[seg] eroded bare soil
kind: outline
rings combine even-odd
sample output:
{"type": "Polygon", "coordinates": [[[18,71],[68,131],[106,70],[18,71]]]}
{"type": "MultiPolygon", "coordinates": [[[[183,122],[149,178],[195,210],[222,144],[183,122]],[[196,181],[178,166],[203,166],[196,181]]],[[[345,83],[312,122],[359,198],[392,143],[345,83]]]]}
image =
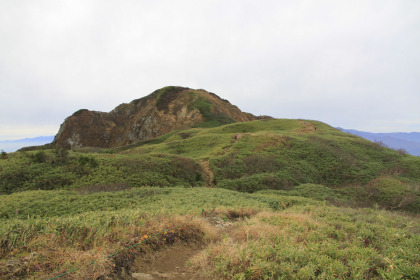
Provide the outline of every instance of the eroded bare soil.
{"type": "MultiPolygon", "coordinates": [[[[178,280],[201,279],[197,272],[192,269],[188,264],[190,259],[207,248],[208,244],[176,244],[158,251],[140,256],[136,258],[133,265],[130,270],[132,279],[142,280],[163,279],[178,280]]],[[[209,223],[216,231],[216,237],[214,242],[218,242],[223,236],[229,235],[234,231],[235,227],[234,222],[230,220],[223,219],[216,216],[203,218],[205,222],[209,223]]]]}

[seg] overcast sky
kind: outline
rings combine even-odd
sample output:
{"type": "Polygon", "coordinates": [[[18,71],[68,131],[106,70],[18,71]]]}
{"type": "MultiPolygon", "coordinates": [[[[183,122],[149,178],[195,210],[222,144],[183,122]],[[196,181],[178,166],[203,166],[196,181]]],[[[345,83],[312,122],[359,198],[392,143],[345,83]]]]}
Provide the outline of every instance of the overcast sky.
{"type": "Polygon", "coordinates": [[[319,120],[335,126],[374,132],[403,132],[420,131],[420,0],[275,0],[271,1],[225,0],[36,0],[0,0],[0,140],[5,140],[56,134],[65,118],[81,108],[108,112],[118,105],[147,95],[159,88],[170,85],[200,88],[213,92],[245,111],[258,115],[270,115],[277,118],[302,118],[319,120]]]}

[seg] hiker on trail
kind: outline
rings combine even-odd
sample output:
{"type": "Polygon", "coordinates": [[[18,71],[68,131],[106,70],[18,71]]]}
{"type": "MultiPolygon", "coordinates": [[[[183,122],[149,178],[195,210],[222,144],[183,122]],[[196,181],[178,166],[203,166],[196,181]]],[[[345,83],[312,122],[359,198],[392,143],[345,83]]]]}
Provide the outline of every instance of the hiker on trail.
{"type": "Polygon", "coordinates": [[[235,140],[237,140],[238,136],[238,134],[235,134],[234,137],[235,140]]]}

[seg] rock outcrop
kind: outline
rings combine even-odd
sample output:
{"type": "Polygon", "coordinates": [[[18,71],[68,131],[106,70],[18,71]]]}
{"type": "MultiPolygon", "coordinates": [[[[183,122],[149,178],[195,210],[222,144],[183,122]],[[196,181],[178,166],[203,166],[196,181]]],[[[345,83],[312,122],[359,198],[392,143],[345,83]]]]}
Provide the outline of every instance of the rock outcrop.
{"type": "Polygon", "coordinates": [[[121,146],[144,140],[154,138],[172,131],[194,127],[211,127],[236,122],[250,121],[260,118],[251,114],[242,112],[240,109],[215,95],[204,90],[197,90],[181,87],[165,87],[143,98],[135,100],[127,104],[121,104],[109,113],[93,111],[83,109],[76,112],[65,120],[53,142],[53,146],[68,148],[95,147],[107,148],[121,146]]]}

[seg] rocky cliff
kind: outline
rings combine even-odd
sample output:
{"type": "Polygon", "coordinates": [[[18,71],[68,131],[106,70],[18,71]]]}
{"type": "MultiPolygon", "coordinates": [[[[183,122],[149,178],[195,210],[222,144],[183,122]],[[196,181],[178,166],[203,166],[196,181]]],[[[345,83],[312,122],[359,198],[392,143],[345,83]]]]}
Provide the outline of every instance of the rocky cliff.
{"type": "Polygon", "coordinates": [[[54,146],[69,148],[94,147],[115,147],[153,138],[167,133],[171,131],[195,127],[211,127],[236,122],[250,121],[259,118],[251,114],[242,112],[240,109],[215,95],[204,90],[195,90],[187,88],[170,86],[160,89],[143,98],[135,100],[127,104],[121,104],[109,113],[93,111],[83,109],[66,118],[53,142],[54,146]]]}

